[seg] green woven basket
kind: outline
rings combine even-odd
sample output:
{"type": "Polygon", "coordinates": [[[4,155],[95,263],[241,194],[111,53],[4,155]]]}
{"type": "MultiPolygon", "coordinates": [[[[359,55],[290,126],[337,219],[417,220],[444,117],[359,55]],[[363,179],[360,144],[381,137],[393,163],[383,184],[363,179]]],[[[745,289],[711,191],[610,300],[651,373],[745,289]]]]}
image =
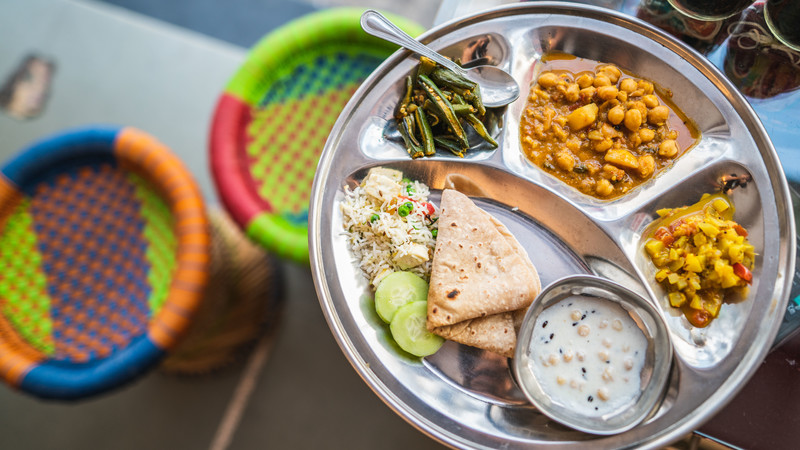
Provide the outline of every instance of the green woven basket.
{"type": "MultiPolygon", "coordinates": [[[[328,135],[339,114],[364,79],[398,47],[368,35],[360,27],[361,9],[342,8],[322,11],[298,19],[264,37],[251,51],[244,64],[230,81],[218,103],[212,126],[210,147],[212,171],[220,198],[230,214],[251,238],[279,256],[308,263],[307,220],[308,202],[318,160],[328,135]]],[[[425,31],[419,26],[399,17],[390,18],[412,36],[425,31]]]]}

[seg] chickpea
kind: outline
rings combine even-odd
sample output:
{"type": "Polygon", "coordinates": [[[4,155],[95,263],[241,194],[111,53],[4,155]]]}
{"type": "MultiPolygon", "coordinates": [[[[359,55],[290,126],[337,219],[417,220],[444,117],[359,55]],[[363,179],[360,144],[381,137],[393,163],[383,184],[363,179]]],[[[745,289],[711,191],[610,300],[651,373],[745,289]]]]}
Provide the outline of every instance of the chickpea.
{"type": "Polygon", "coordinates": [[[615,66],[611,65],[601,67],[598,71],[598,74],[603,74],[607,76],[611,82],[611,83],[615,84],[619,79],[621,75],[620,69],[615,66]]]}
{"type": "Polygon", "coordinates": [[[576,82],[581,89],[584,89],[590,86],[592,86],[594,79],[593,75],[589,74],[581,74],[576,80],[576,82]]]}
{"type": "Polygon", "coordinates": [[[604,74],[598,74],[598,76],[594,79],[593,86],[597,88],[604,86],[609,86],[612,84],[609,78],[604,74]]]}
{"type": "Polygon", "coordinates": [[[650,82],[645,80],[639,80],[637,84],[640,89],[642,89],[644,94],[652,94],[654,91],[654,87],[653,83],[650,82]]]}
{"type": "Polygon", "coordinates": [[[645,104],[647,108],[653,108],[659,105],[659,103],[658,99],[655,95],[651,94],[650,94],[643,96],[642,100],[644,104],[645,104]]]}
{"type": "Polygon", "coordinates": [[[549,100],[550,98],[550,94],[538,88],[535,88],[534,91],[539,98],[541,98],[545,100],[549,100]]]}
{"type": "Polygon", "coordinates": [[[637,171],[639,175],[643,178],[647,178],[654,172],[655,166],[655,162],[653,156],[649,154],[644,154],[638,158],[638,166],[637,171]]]}
{"type": "Polygon", "coordinates": [[[629,94],[634,91],[635,91],[637,87],[637,82],[630,78],[625,78],[627,79],[623,79],[620,83],[620,90],[621,90],[629,94]]]}
{"type": "Polygon", "coordinates": [[[573,83],[569,84],[566,90],[565,96],[568,102],[576,102],[579,98],[579,88],[577,84],[573,83]]]}
{"type": "Polygon", "coordinates": [[[609,110],[607,116],[609,122],[615,125],[620,124],[624,120],[625,114],[625,108],[621,105],[617,105],[609,110]]]}
{"type": "Polygon", "coordinates": [[[595,192],[600,196],[605,197],[611,194],[614,188],[608,180],[603,178],[598,181],[595,187],[595,192]]]}
{"type": "Polygon", "coordinates": [[[638,132],[641,142],[646,143],[652,141],[655,137],[655,131],[651,129],[647,128],[641,128],[638,132]]]}
{"type": "Polygon", "coordinates": [[[559,80],[556,74],[552,72],[545,72],[538,78],[538,82],[542,87],[547,88],[553,87],[557,84],[559,80]]]}
{"type": "Polygon", "coordinates": [[[677,131],[673,130],[670,130],[666,135],[668,139],[676,140],[678,135],[677,131]]]}
{"type": "Polygon", "coordinates": [[[565,149],[559,152],[556,156],[556,165],[563,170],[568,172],[572,171],[575,166],[575,161],[574,156],[571,151],[565,149]]]}
{"type": "Polygon", "coordinates": [[[624,122],[625,127],[632,131],[637,131],[642,123],[642,116],[641,112],[637,109],[630,109],[625,113],[624,122]]]}
{"type": "Polygon", "coordinates": [[[628,93],[624,91],[619,91],[617,95],[617,99],[621,102],[626,102],[628,98],[628,93]]]}
{"type": "Polygon", "coordinates": [[[608,100],[615,99],[619,91],[615,86],[602,86],[597,89],[597,95],[600,99],[604,100],[608,100]]]}
{"type": "Polygon", "coordinates": [[[669,139],[662,142],[659,146],[658,154],[665,157],[671,158],[678,154],[678,147],[676,141],[671,139],[669,139]]]}
{"type": "Polygon", "coordinates": [[[632,101],[627,103],[629,109],[638,109],[644,121],[644,119],[646,119],[648,113],[648,109],[647,108],[643,102],[638,100],[636,101],[632,101]]]}
{"type": "Polygon", "coordinates": [[[639,132],[631,132],[628,137],[631,148],[634,148],[639,146],[642,142],[642,141],[638,133],[639,132]]]}
{"type": "Polygon", "coordinates": [[[661,105],[653,108],[647,113],[648,122],[654,125],[661,125],[665,123],[669,116],[669,109],[665,106],[661,105]]]}
{"type": "Polygon", "coordinates": [[[580,90],[579,95],[580,93],[580,98],[585,102],[591,101],[591,100],[594,96],[596,92],[596,88],[592,86],[590,86],[580,90]]]}
{"type": "Polygon", "coordinates": [[[644,95],[644,93],[643,89],[639,88],[629,94],[630,97],[640,97],[644,95]]]}

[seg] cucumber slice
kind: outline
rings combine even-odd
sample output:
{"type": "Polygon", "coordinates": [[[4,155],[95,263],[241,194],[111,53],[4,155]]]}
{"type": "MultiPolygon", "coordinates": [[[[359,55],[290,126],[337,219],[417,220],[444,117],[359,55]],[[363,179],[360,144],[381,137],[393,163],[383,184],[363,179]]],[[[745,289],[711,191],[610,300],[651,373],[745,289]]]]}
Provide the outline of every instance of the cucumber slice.
{"type": "Polygon", "coordinates": [[[387,323],[391,323],[394,315],[399,308],[409,303],[417,301],[427,301],[428,283],[418,276],[410,272],[401,271],[392,273],[381,281],[375,293],[375,305],[378,315],[387,323]]]}
{"type": "Polygon", "coordinates": [[[445,339],[428,331],[426,327],[427,315],[427,301],[417,301],[405,305],[399,308],[396,312],[390,326],[393,338],[402,349],[411,354],[420,357],[431,355],[435,353],[442,345],[445,339]]]}

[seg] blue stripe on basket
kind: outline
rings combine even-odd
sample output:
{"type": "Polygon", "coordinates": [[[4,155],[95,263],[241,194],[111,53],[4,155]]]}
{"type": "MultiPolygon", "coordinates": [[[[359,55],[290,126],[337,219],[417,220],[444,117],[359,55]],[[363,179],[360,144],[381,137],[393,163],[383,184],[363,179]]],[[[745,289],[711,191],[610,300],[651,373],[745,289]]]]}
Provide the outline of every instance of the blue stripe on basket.
{"type": "Polygon", "coordinates": [[[133,340],[127,348],[105,359],[85,364],[71,364],[63,362],[51,361],[36,366],[27,373],[20,386],[22,390],[43,398],[70,400],[93,395],[118,386],[137,377],[163,356],[165,352],[151,341],[145,334],[133,340]]]}
{"type": "Polygon", "coordinates": [[[32,144],[7,161],[0,171],[10,180],[18,186],[30,183],[33,177],[40,177],[43,168],[56,166],[66,160],[92,158],[105,155],[113,157],[115,139],[122,127],[109,125],[78,128],[44,138],[32,144]]]}

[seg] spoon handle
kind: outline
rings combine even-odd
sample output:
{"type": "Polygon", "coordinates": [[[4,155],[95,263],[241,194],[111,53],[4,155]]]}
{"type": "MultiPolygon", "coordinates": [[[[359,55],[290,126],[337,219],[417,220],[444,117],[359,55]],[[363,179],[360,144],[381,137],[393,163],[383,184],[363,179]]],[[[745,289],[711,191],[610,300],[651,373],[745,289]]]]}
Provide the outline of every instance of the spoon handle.
{"type": "Polygon", "coordinates": [[[375,10],[367,10],[362,15],[360,21],[363,30],[369,34],[390,42],[394,43],[432,60],[459,74],[464,75],[465,71],[455,63],[434,51],[418,41],[414,39],[395,25],[384,16],[375,10]]]}

